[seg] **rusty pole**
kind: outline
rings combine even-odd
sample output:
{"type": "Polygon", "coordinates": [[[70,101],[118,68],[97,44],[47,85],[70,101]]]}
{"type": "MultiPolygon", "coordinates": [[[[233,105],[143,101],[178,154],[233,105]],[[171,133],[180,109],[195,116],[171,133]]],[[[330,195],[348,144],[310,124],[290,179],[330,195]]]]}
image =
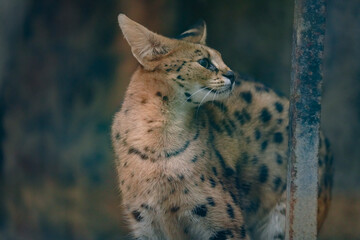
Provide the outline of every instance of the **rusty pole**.
{"type": "Polygon", "coordinates": [[[286,239],[302,239],[311,240],[317,238],[317,208],[318,180],[318,157],[319,135],[321,103],[321,88],[323,75],[322,68],[324,44],[326,11],[325,0],[295,0],[293,44],[290,98],[289,127],[289,156],[287,186],[286,239]]]}

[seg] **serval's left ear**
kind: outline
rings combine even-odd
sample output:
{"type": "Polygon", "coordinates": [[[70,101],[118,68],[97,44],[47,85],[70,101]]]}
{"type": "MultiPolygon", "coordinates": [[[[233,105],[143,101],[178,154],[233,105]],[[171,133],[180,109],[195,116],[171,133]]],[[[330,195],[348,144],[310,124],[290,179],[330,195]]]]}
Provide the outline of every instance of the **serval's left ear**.
{"type": "Polygon", "coordinates": [[[207,33],[206,24],[204,20],[200,20],[195,24],[188,30],[184,32],[177,37],[177,39],[182,40],[184,40],[190,42],[197,43],[205,45],[206,43],[206,39],[207,33]]]}
{"type": "Polygon", "coordinates": [[[176,48],[178,41],[173,39],[170,39],[155,33],[149,30],[140,24],[130,19],[123,14],[119,14],[118,19],[120,27],[126,39],[131,47],[132,52],[135,57],[141,65],[150,70],[156,67],[157,61],[168,54],[176,48]]]}

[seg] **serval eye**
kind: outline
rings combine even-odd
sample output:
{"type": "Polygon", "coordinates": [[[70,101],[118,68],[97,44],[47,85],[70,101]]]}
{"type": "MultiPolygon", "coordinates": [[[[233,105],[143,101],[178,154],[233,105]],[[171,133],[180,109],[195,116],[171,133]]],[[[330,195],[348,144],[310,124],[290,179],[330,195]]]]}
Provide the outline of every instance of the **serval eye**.
{"type": "Polygon", "coordinates": [[[197,62],[202,66],[203,66],[203,67],[208,69],[211,64],[209,59],[208,58],[205,58],[201,59],[197,62]]]}
{"type": "Polygon", "coordinates": [[[210,70],[213,71],[217,71],[217,69],[211,62],[208,58],[202,58],[204,59],[200,59],[198,62],[199,64],[205,68],[210,70]]]}

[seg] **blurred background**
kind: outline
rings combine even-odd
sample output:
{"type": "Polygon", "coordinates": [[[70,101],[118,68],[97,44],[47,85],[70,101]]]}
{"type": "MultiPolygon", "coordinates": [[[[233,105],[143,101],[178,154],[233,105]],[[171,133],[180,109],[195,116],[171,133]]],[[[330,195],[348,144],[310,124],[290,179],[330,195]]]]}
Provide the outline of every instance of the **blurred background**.
{"type": "MultiPolygon", "coordinates": [[[[128,235],[120,210],[120,197],[118,192],[110,139],[110,127],[113,115],[119,108],[130,77],[137,65],[117,25],[117,15],[121,12],[152,30],[173,38],[201,18],[206,20],[208,27],[208,45],[220,51],[226,63],[235,70],[247,73],[288,95],[289,89],[293,15],[293,0],[229,0],[225,1],[207,0],[152,0],[105,0],[101,1],[69,0],[56,1],[42,0],[0,0],[0,239],[128,239],[128,235]]],[[[326,35],[322,114],[323,129],[330,139],[335,156],[335,179],[332,207],[319,239],[360,239],[360,25],[360,0],[328,0],[327,37],[326,35]]]]}

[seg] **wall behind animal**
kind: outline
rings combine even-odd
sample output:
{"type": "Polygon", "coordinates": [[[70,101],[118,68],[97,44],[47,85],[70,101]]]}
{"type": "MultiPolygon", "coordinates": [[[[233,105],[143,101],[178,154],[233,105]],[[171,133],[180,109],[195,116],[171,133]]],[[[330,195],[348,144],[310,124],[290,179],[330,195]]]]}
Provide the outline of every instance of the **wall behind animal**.
{"type": "MultiPolygon", "coordinates": [[[[156,32],[173,37],[201,18],[206,20],[208,27],[208,44],[221,52],[226,63],[235,70],[246,73],[287,94],[289,86],[293,9],[292,1],[278,0],[243,1],[187,0],[167,1],[163,0],[147,1],[143,0],[125,1],[108,0],[104,1],[66,0],[62,1],[30,0],[3,0],[0,4],[0,214],[0,239],[128,239],[126,225],[122,218],[110,139],[110,126],[113,114],[119,107],[131,74],[137,65],[117,26],[117,14],[122,12],[156,32]]],[[[358,239],[360,232],[358,225],[360,221],[360,148],[360,85],[360,3],[355,0],[342,1],[328,0],[328,13],[322,122],[325,132],[330,138],[335,156],[335,185],[332,208],[321,235],[321,239],[358,239]]]]}

